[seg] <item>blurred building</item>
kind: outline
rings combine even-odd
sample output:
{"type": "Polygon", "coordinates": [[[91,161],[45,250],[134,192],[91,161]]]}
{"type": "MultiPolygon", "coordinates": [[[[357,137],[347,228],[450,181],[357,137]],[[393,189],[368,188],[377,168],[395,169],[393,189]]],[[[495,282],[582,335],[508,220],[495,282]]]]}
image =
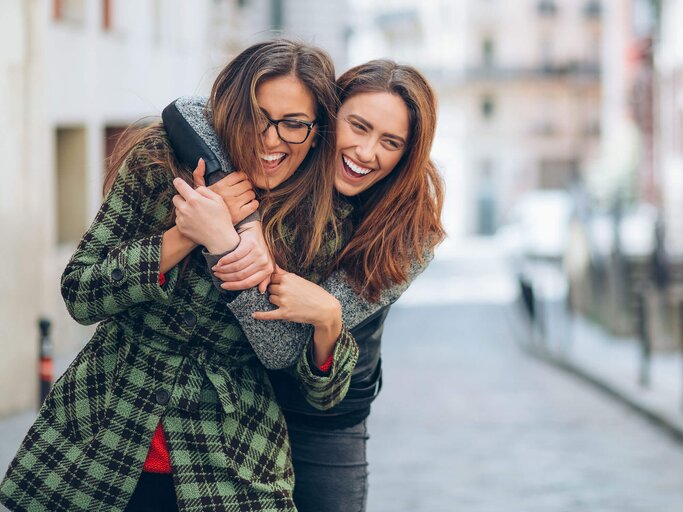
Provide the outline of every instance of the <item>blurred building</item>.
{"type": "Polygon", "coordinates": [[[426,73],[438,90],[442,112],[435,156],[439,155],[439,147],[450,147],[450,153],[440,162],[448,183],[450,199],[445,214],[447,225],[460,224],[456,232],[492,234],[518,195],[528,190],[562,188],[579,179],[588,161],[595,156],[599,146],[600,124],[600,47],[602,26],[600,4],[594,0],[530,0],[504,1],[430,0],[418,4],[405,1],[382,2],[369,9],[376,35],[353,34],[360,40],[374,38],[373,47],[396,59],[414,64],[426,73]]]}
{"type": "Polygon", "coordinates": [[[667,249],[670,254],[679,260],[683,260],[683,34],[679,24],[683,17],[683,3],[679,0],[662,0],[661,5],[661,28],[656,60],[659,81],[658,102],[658,164],[661,174],[660,188],[661,192],[661,203],[666,230],[667,249]]]}
{"type": "Polygon", "coordinates": [[[6,0],[0,18],[0,148],[7,159],[2,167],[3,185],[0,189],[0,235],[4,241],[0,250],[0,262],[4,269],[0,294],[3,356],[0,360],[0,415],[37,403],[38,319],[44,315],[53,322],[52,336],[58,353],[71,353],[86,342],[93,329],[79,326],[69,318],[59,293],[59,278],[82,233],[87,229],[101,202],[105,161],[122,129],[146,116],[158,116],[165,105],[180,95],[207,93],[219,68],[250,43],[282,34],[325,46],[342,68],[346,63],[346,1],[306,3],[300,0],[46,0],[6,0]]]}

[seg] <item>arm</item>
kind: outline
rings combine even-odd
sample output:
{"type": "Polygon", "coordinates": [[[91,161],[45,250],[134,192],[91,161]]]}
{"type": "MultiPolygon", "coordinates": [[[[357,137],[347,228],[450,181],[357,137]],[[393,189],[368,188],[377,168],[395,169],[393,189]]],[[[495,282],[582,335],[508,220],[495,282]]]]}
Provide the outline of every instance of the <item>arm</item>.
{"type": "Polygon", "coordinates": [[[112,316],[142,302],[168,299],[177,282],[177,268],[166,272],[166,282],[163,287],[159,285],[163,239],[161,220],[168,217],[173,190],[169,172],[161,167],[149,166],[143,170],[129,169],[136,158],[132,155],[124,165],[92,224],[83,237],[76,251],[67,265],[61,279],[61,292],[67,308],[72,317],[81,324],[91,324],[112,316]]]}
{"type": "MultiPolygon", "coordinates": [[[[270,311],[275,309],[266,296],[251,288],[239,294],[235,299],[228,303],[228,307],[240,323],[244,332],[262,363],[269,369],[283,369],[296,363],[306,344],[313,334],[313,328],[309,325],[280,320],[269,322],[263,322],[253,318],[252,313],[256,311],[270,311]]],[[[342,322],[348,329],[352,329],[374,313],[396,301],[418,275],[423,272],[433,257],[433,253],[429,251],[423,255],[423,264],[416,259],[411,263],[407,281],[384,290],[377,302],[370,302],[355,292],[346,274],[342,271],[336,271],[322,283],[322,287],[338,299],[342,308],[342,322]]]]}
{"type": "Polygon", "coordinates": [[[308,403],[317,409],[324,410],[332,408],[343,400],[349,388],[353,371],[358,360],[359,352],[358,346],[350,332],[346,327],[342,326],[339,337],[335,341],[331,367],[327,373],[319,372],[313,365],[312,345],[315,341],[310,337],[307,345],[301,352],[295,366],[286,369],[298,382],[303,395],[308,403]]]}
{"type": "Polygon", "coordinates": [[[333,407],[344,398],[349,387],[351,376],[359,355],[359,349],[352,335],[342,324],[341,306],[338,300],[321,287],[297,275],[283,271],[278,268],[271,278],[271,282],[268,288],[270,302],[278,307],[274,310],[265,312],[256,312],[252,315],[258,320],[264,321],[283,320],[312,326],[313,331],[295,366],[288,370],[298,381],[302,394],[313,407],[323,410],[333,407]],[[324,372],[320,370],[329,360],[329,365],[324,372]]]}

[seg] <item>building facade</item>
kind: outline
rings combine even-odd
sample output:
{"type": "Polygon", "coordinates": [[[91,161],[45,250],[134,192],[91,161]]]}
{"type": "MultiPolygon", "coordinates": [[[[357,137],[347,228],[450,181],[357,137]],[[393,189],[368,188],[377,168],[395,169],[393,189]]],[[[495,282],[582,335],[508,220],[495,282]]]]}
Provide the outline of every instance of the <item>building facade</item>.
{"type": "Polygon", "coordinates": [[[0,235],[4,241],[0,250],[0,262],[4,267],[0,297],[3,356],[0,360],[0,416],[38,403],[38,320],[44,317],[52,322],[52,336],[57,354],[70,354],[84,345],[94,328],[79,326],[68,316],[60,295],[59,279],[66,263],[101,204],[105,161],[122,129],[137,121],[158,119],[162,109],[179,95],[207,94],[218,71],[245,46],[280,34],[323,45],[343,67],[346,63],[346,2],[316,2],[312,6],[298,0],[22,0],[5,0],[0,18],[0,124],[0,148],[7,157],[2,172],[4,186],[0,190],[0,235]]]}
{"type": "Polygon", "coordinates": [[[357,36],[359,42],[351,48],[371,46],[398,60],[413,64],[426,73],[439,92],[440,110],[439,129],[434,154],[440,162],[448,187],[449,200],[443,218],[452,234],[492,234],[505,218],[514,201],[526,190],[563,188],[580,178],[589,161],[594,158],[599,148],[600,122],[600,72],[601,12],[599,3],[589,0],[520,0],[513,2],[489,0],[479,2],[434,0],[417,3],[395,0],[367,10],[375,30],[357,36]]]}

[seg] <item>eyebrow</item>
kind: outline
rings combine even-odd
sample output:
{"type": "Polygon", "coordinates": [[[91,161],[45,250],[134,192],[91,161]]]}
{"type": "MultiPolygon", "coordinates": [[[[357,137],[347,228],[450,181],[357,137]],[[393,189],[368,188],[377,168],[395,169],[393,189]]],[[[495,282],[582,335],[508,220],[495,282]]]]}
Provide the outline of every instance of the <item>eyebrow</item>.
{"type": "MultiPolygon", "coordinates": [[[[365,125],[370,129],[374,129],[374,126],[368,121],[362,117],[356,114],[350,114],[348,118],[353,118],[358,121],[365,125]]],[[[386,132],[381,135],[387,137],[388,137],[398,141],[404,144],[407,144],[404,138],[397,135],[390,133],[386,132]]]]}
{"type": "MultiPolygon", "coordinates": [[[[296,113],[290,113],[283,115],[282,119],[296,117],[301,117],[312,118],[306,113],[302,112],[298,112],[296,113]]],[[[265,109],[264,108],[260,108],[260,109],[267,117],[272,118],[272,117],[269,112],[265,109]]]]}

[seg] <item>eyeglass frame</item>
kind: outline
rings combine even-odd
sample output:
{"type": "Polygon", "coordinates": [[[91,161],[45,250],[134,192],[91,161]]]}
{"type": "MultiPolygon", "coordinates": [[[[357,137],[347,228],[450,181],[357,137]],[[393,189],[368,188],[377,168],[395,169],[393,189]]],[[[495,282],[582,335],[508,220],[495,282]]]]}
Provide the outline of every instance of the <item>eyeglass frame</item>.
{"type": "Polygon", "coordinates": [[[304,121],[297,119],[292,119],[284,118],[277,120],[275,120],[264,114],[263,114],[267,121],[267,125],[261,133],[261,135],[265,134],[271,126],[275,126],[276,132],[279,139],[286,143],[291,144],[301,144],[305,143],[308,139],[314,126],[317,124],[317,119],[315,119],[311,122],[304,121]],[[287,140],[283,138],[279,132],[279,123],[284,122],[284,121],[300,123],[307,127],[307,133],[304,139],[300,142],[292,142],[287,140]]]}

